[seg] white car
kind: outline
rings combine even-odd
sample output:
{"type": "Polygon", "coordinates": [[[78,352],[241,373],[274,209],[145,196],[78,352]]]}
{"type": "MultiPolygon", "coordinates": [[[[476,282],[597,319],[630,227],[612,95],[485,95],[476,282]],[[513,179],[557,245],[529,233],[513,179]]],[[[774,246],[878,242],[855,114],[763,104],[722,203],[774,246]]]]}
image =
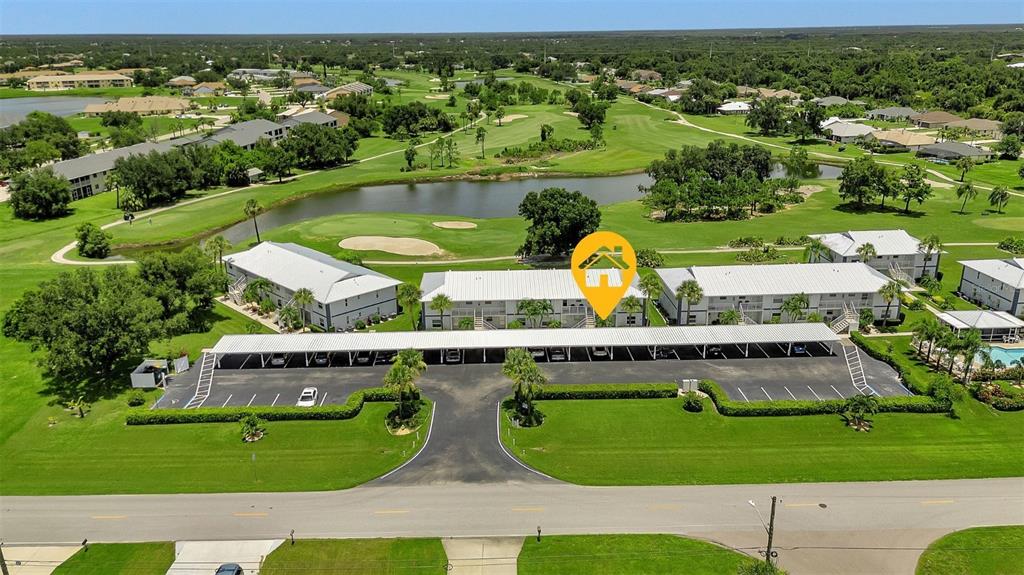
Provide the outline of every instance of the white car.
{"type": "Polygon", "coordinates": [[[302,391],[296,404],[297,407],[314,407],[316,404],[318,396],[318,392],[317,388],[311,387],[305,387],[302,391]]]}

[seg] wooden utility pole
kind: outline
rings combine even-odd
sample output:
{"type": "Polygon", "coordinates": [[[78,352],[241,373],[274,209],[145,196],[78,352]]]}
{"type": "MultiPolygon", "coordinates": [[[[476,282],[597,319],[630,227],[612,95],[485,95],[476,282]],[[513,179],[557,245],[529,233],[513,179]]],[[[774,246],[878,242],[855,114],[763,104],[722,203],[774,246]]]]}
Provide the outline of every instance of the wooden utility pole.
{"type": "Polygon", "coordinates": [[[3,575],[9,575],[7,564],[3,554],[3,546],[1,541],[0,543],[0,572],[3,575]]]}
{"type": "Polygon", "coordinates": [[[770,565],[772,565],[772,552],[774,528],[774,522],[776,510],[777,496],[771,496],[772,504],[768,529],[768,538],[766,554],[766,562],[770,565]]]}

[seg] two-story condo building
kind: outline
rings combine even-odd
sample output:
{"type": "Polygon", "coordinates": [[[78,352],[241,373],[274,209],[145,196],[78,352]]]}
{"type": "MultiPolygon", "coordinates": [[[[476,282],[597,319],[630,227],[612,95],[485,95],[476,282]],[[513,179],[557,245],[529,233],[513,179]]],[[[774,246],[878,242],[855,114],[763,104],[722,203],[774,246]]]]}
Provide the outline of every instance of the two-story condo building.
{"type": "Polygon", "coordinates": [[[659,304],[672,325],[717,324],[721,314],[727,310],[737,310],[743,323],[764,323],[791,321],[782,312],[784,301],[798,294],[806,294],[808,301],[807,314],[816,312],[829,322],[851,314],[859,314],[861,309],[871,309],[876,319],[898,317],[900,308],[899,297],[887,303],[878,292],[885,285],[892,280],[871,267],[859,263],[823,263],[755,265],[697,266],[685,268],[663,268],[655,270],[663,286],[659,304]],[[677,289],[686,280],[695,280],[703,293],[701,300],[689,304],[689,315],[687,319],[687,301],[677,296],[677,289]]]}
{"type": "Polygon", "coordinates": [[[228,293],[238,301],[248,282],[256,278],[267,279],[273,286],[269,297],[278,308],[288,305],[296,305],[304,316],[308,325],[316,326],[327,331],[342,331],[354,328],[357,322],[374,316],[387,317],[398,313],[397,290],[400,281],[363,267],[333,258],[325,254],[293,243],[262,242],[249,250],[225,256],[226,271],[233,281],[228,293]],[[295,292],[303,287],[313,292],[314,302],[306,306],[298,306],[293,300],[295,292]]]}
{"type": "Polygon", "coordinates": [[[1012,258],[1008,259],[967,260],[959,262],[964,266],[958,291],[966,299],[996,310],[1005,311],[1017,317],[1024,317],[1024,258],[1012,258]]]}
{"type": "MultiPolygon", "coordinates": [[[[545,325],[557,320],[562,328],[594,327],[597,321],[593,309],[574,280],[570,269],[553,270],[455,271],[424,273],[421,284],[421,316],[425,329],[447,329],[458,328],[465,318],[471,318],[475,329],[504,328],[516,320],[525,327],[530,327],[529,320],[519,309],[519,302],[526,300],[545,300],[551,305],[551,312],[540,319],[545,325]],[[452,308],[442,313],[430,307],[434,299],[439,293],[447,296],[453,303],[452,308]]],[[[629,313],[623,310],[621,302],[608,320],[615,326],[643,326],[646,322],[646,305],[641,311],[629,313]]],[[[598,285],[597,276],[607,276],[609,286],[622,286],[621,273],[616,269],[593,269],[587,270],[588,285],[598,285]]],[[[639,288],[639,280],[635,276],[622,297],[634,296],[645,303],[645,296],[639,288]]]]}
{"type": "Polygon", "coordinates": [[[817,255],[811,262],[860,262],[861,257],[857,250],[869,242],[874,248],[876,255],[868,261],[862,262],[895,279],[908,279],[915,280],[925,275],[936,276],[939,266],[940,252],[928,252],[922,247],[919,239],[912,236],[902,229],[892,230],[852,231],[814,235],[810,237],[819,238],[829,251],[817,255]]]}

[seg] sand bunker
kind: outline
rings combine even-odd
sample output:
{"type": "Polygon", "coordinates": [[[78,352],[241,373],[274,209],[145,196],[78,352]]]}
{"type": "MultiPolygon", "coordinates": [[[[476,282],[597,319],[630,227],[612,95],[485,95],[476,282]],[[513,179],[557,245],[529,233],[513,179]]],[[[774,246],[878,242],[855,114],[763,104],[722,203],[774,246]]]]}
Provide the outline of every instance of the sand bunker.
{"type": "Polygon", "coordinates": [[[445,94],[428,94],[430,95],[425,95],[424,98],[432,100],[445,100],[449,99],[450,96],[445,94]]]}
{"type": "Polygon", "coordinates": [[[444,229],[473,229],[478,227],[476,223],[463,221],[436,221],[431,223],[436,227],[444,229]]]}
{"type": "Polygon", "coordinates": [[[579,114],[577,112],[565,111],[563,114],[574,117],[578,117],[579,114]]]}
{"type": "Polygon", "coordinates": [[[346,249],[365,251],[379,251],[401,255],[420,256],[438,255],[443,252],[436,244],[416,238],[377,236],[353,236],[339,241],[339,246],[346,249]]]}
{"type": "Polygon", "coordinates": [[[816,193],[824,190],[824,186],[814,185],[801,185],[796,191],[800,194],[807,198],[816,193]]]}
{"type": "Polygon", "coordinates": [[[519,114],[511,114],[503,117],[501,121],[502,125],[506,123],[521,119],[527,118],[527,115],[519,114]]]}

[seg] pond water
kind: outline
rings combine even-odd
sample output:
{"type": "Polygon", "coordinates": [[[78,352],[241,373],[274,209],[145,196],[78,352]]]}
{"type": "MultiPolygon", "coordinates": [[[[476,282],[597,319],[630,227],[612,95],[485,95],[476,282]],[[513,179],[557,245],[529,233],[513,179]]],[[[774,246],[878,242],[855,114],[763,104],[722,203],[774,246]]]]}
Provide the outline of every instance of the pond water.
{"type": "Polygon", "coordinates": [[[0,99],[0,127],[4,127],[18,122],[25,118],[31,111],[41,111],[64,117],[73,115],[82,112],[86,105],[106,102],[105,98],[64,96],[48,96],[44,97],[35,97],[0,99]]]}
{"type": "MultiPolygon", "coordinates": [[[[476,218],[512,217],[517,215],[519,205],[527,193],[551,187],[562,187],[571,191],[578,190],[602,205],[640,199],[639,185],[651,185],[652,181],[645,173],[628,175],[600,177],[568,177],[516,179],[505,181],[472,181],[458,180],[438,182],[368,186],[309,196],[271,209],[258,217],[261,232],[300,221],[341,213],[387,212],[452,215],[476,218]]],[[[247,221],[234,225],[221,233],[231,243],[241,242],[253,234],[252,223],[247,221]]],[[[839,167],[820,165],[818,178],[833,179],[842,171],[839,167]]],[[[773,171],[773,177],[785,177],[785,169],[780,166],[773,171]]]]}

